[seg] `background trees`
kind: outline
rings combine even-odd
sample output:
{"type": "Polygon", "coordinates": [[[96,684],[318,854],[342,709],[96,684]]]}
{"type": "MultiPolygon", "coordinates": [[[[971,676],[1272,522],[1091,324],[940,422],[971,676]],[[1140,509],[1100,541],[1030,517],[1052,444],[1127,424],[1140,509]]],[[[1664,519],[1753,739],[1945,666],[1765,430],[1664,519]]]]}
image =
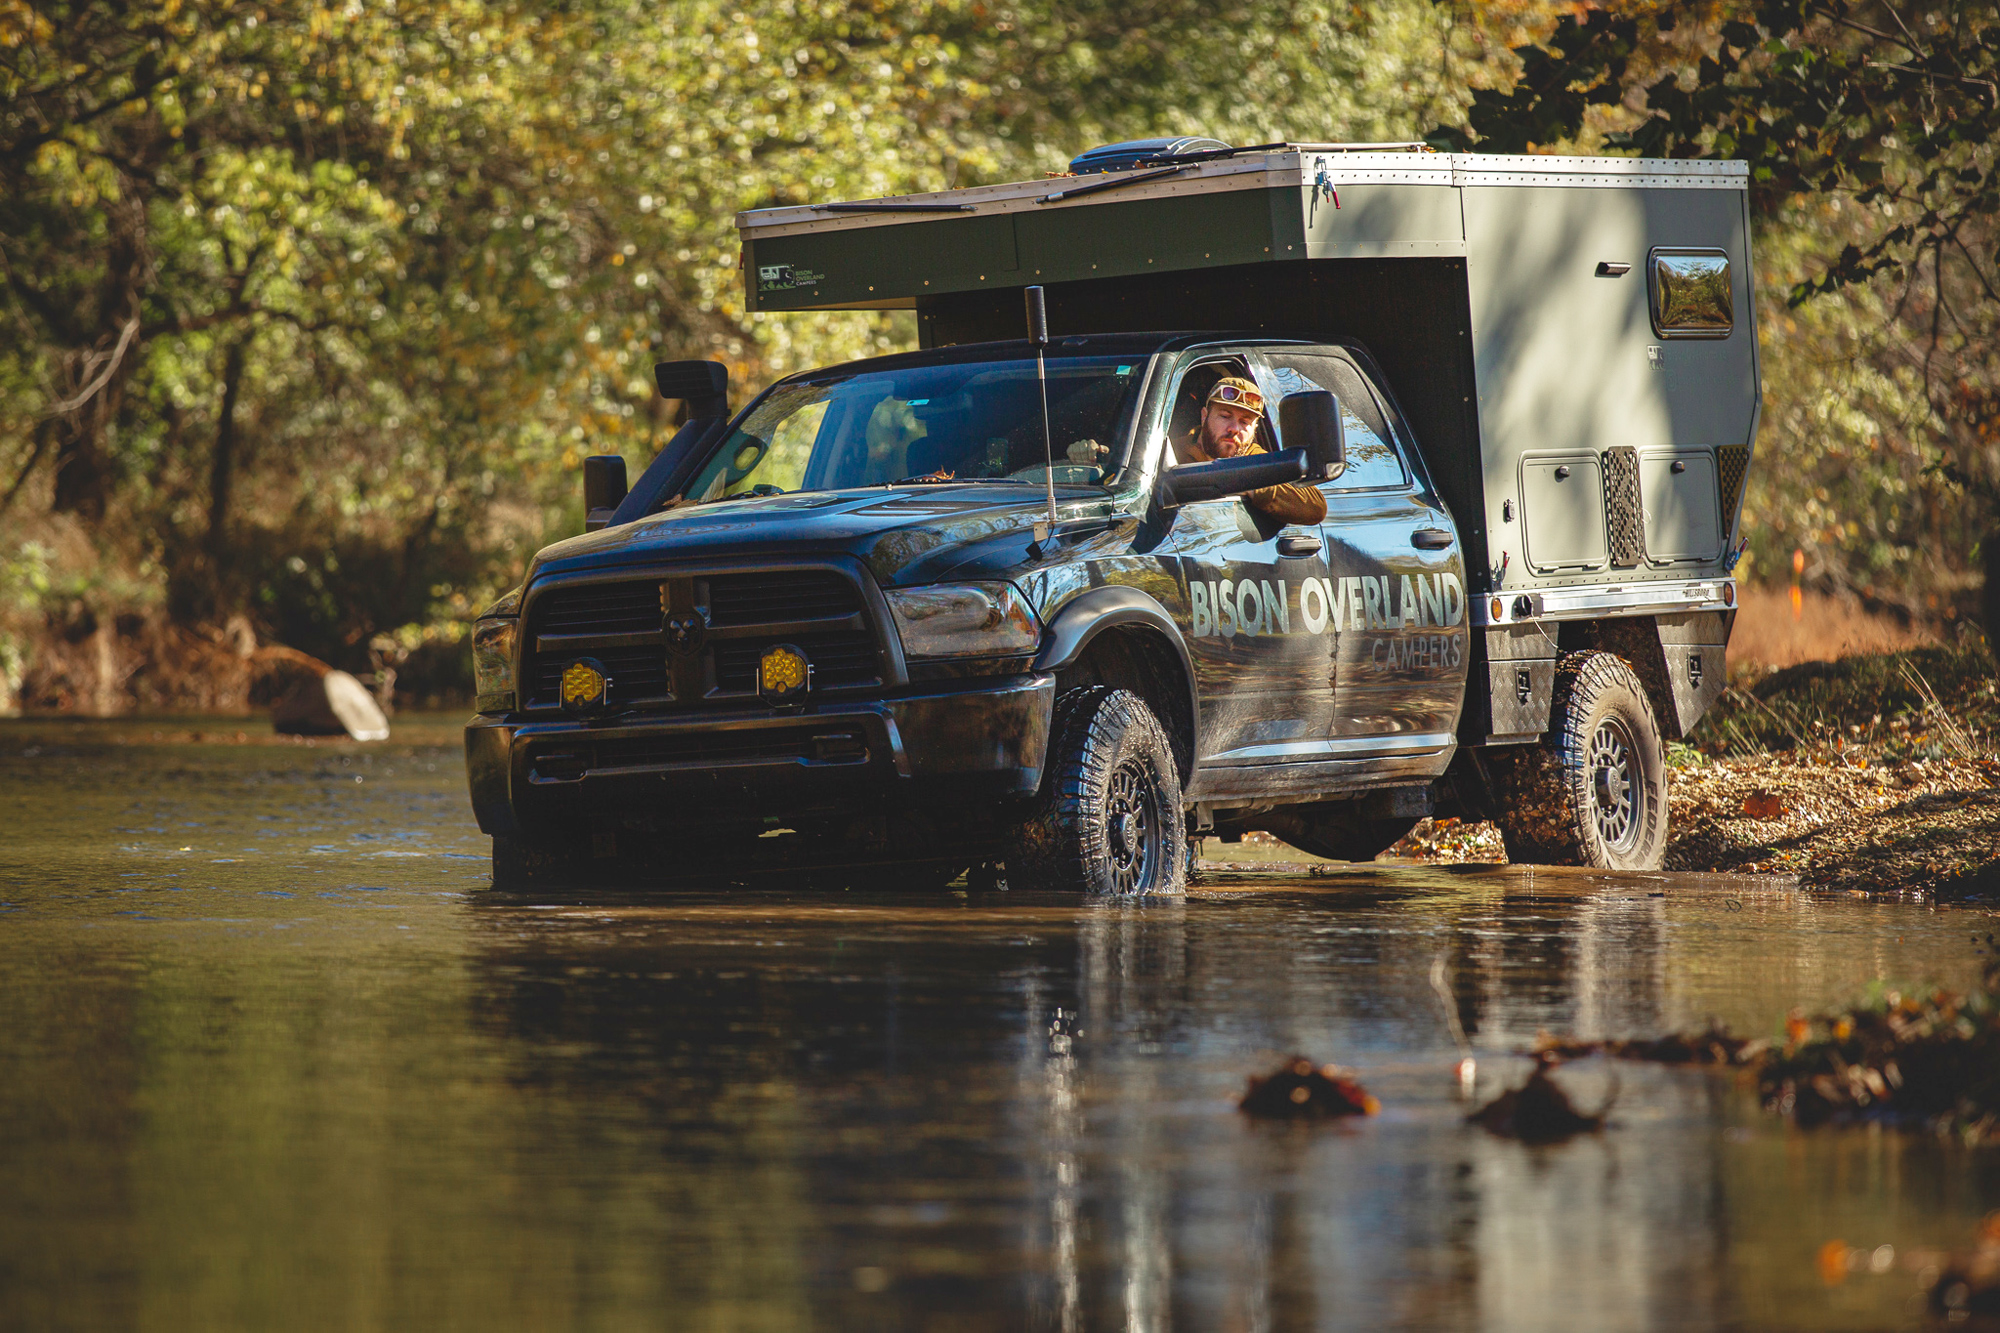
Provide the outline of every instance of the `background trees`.
{"type": "Polygon", "coordinates": [[[1304,0],[877,0],[676,0],[423,0],[257,3],[253,0],[0,1],[0,705],[22,686],[44,703],[109,689],[140,700],[178,697],[144,635],[165,625],[223,645],[274,637],[355,669],[400,661],[406,685],[461,673],[460,622],[515,578],[529,550],[578,526],[576,470],[585,453],[615,449],[639,467],[674,426],[649,377],[655,359],[721,356],[745,391],[781,372],[910,342],[908,319],[882,314],[755,319],[743,311],[732,216],[742,208],[1033,176],[1093,144],[1142,134],[1197,132],[1248,143],[1281,137],[1410,138],[1437,124],[1500,148],[1621,145],[1754,157],[1764,218],[1770,404],[1752,520],[1760,554],[1805,544],[1823,575],[1916,609],[1957,594],[1970,569],[1967,495],[1992,485],[1996,408],[1991,331],[1990,27],[1969,4],[1930,0],[1901,38],[1886,11],[1745,5],[1671,23],[1676,7],[1629,4],[1583,18],[1537,0],[1390,0],[1349,8],[1304,0]]]}

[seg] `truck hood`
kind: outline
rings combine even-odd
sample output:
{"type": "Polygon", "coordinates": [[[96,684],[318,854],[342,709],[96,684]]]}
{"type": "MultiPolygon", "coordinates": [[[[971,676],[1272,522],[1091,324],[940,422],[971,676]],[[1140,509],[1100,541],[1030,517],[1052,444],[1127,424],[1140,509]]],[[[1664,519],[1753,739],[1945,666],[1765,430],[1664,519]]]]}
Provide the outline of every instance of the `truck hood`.
{"type": "MultiPolygon", "coordinates": [[[[687,506],[557,543],[540,551],[529,571],[529,581],[548,576],[655,564],[664,560],[849,555],[866,564],[882,587],[935,582],[971,565],[990,572],[1036,564],[1027,554],[1034,524],[1047,513],[1045,493],[1029,486],[967,485],[927,487],[916,491],[883,489],[798,493],[687,506]]],[[[1114,504],[1101,493],[1058,492],[1058,511],[1065,522],[1110,515],[1114,504]]]]}

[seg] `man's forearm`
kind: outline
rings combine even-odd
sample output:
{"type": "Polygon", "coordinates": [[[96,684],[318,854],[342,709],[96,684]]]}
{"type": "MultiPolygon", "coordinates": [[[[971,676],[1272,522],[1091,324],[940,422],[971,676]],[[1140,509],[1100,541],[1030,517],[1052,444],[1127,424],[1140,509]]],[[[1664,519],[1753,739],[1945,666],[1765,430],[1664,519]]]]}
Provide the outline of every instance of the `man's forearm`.
{"type": "Polygon", "coordinates": [[[1256,511],[1286,523],[1299,524],[1316,524],[1323,520],[1327,512],[1324,498],[1316,487],[1290,483],[1258,489],[1247,493],[1244,498],[1256,511]]]}

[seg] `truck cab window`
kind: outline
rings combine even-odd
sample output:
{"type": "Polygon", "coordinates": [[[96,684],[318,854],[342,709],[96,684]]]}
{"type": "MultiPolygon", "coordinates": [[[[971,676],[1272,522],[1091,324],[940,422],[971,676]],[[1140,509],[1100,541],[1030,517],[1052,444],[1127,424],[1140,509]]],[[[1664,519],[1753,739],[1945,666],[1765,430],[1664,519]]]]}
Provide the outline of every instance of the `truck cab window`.
{"type": "MultiPolygon", "coordinates": [[[[889,371],[782,382],[770,389],[699,470],[685,494],[697,502],[798,490],[826,490],[926,481],[1009,480],[1040,485],[1047,470],[1040,392],[1034,361],[1007,360],[906,367],[889,371]]],[[[1129,432],[1142,363],[1132,358],[1078,356],[1048,359],[1048,406],[1056,485],[1101,485],[1129,432]]]]}
{"type": "Polygon", "coordinates": [[[1339,357],[1274,351],[1270,355],[1273,387],[1279,396],[1320,388],[1333,393],[1341,403],[1346,437],[1347,468],[1326,486],[1339,490],[1358,490],[1397,487],[1407,483],[1408,476],[1376,399],[1358,372],[1339,357]]]}

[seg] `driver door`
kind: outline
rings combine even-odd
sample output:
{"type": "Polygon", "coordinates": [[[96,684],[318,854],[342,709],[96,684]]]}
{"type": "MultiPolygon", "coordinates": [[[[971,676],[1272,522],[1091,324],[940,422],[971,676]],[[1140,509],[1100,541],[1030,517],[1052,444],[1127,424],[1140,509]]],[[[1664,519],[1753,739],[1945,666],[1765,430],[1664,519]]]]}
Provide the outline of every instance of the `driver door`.
{"type": "MultiPolygon", "coordinates": [[[[1316,525],[1285,525],[1255,512],[1241,496],[1187,503],[1173,513],[1170,542],[1184,579],[1191,624],[1185,627],[1203,708],[1198,757],[1205,765],[1265,766],[1300,757],[1327,733],[1328,689],[1325,666],[1301,613],[1301,588],[1326,577],[1322,535],[1316,525]]],[[[1180,459],[1196,432],[1208,390],[1225,374],[1251,378],[1259,368],[1247,351],[1205,351],[1189,354],[1173,375],[1168,414],[1168,465],[1180,459]]],[[[1260,438],[1267,448],[1275,447],[1275,428],[1268,412],[1260,438]]]]}

